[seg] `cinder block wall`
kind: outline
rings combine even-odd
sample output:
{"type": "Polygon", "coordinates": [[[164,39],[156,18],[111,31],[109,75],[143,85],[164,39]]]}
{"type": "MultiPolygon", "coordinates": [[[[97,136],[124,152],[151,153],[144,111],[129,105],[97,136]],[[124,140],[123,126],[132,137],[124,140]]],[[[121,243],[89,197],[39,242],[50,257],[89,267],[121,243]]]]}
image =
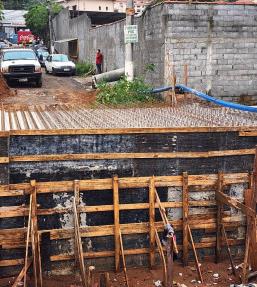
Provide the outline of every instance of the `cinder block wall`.
{"type": "MultiPolygon", "coordinates": [[[[154,86],[159,86],[168,83],[170,76],[168,70],[168,64],[174,64],[178,83],[185,81],[183,75],[184,65],[188,64],[189,74],[189,86],[207,92],[211,95],[229,100],[237,100],[244,98],[255,100],[257,93],[257,62],[257,5],[228,4],[224,5],[216,4],[186,4],[164,3],[148,9],[142,16],[135,19],[139,29],[139,43],[134,45],[134,58],[136,75],[145,79],[154,86]],[[154,72],[147,70],[148,64],[154,64],[154,72]],[[172,63],[168,63],[167,53],[172,54],[172,63]]],[[[79,60],[89,60],[94,64],[96,49],[101,48],[105,57],[104,71],[109,71],[113,69],[124,67],[124,35],[123,31],[125,20],[91,29],[89,18],[85,15],[70,20],[68,10],[63,10],[55,19],[55,27],[57,40],[78,37],[79,47],[79,60]]],[[[57,45],[59,51],[67,53],[67,43],[57,45]]]]}
{"type": "Polygon", "coordinates": [[[257,96],[257,81],[256,77],[257,73],[256,67],[257,51],[257,5],[241,5],[193,4],[191,5],[179,4],[170,5],[166,4],[166,13],[164,16],[166,24],[166,54],[169,50],[173,54],[175,68],[179,82],[183,82],[183,66],[187,63],[189,70],[189,86],[201,90],[209,92],[212,96],[222,97],[228,100],[237,99],[246,95],[251,96],[257,96]]]}

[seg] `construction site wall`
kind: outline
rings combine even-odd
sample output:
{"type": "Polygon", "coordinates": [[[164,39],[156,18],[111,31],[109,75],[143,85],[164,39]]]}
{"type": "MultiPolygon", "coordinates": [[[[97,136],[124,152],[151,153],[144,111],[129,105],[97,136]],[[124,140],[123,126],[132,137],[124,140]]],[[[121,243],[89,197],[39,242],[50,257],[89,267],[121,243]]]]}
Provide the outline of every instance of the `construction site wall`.
{"type": "MultiPolygon", "coordinates": [[[[188,171],[190,199],[190,218],[192,222],[193,235],[201,256],[210,256],[214,255],[216,217],[215,190],[217,189],[218,171],[224,172],[224,189],[226,193],[240,200],[244,199],[244,191],[249,185],[249,172],[252,168],[257,136],[245,136],[244,132],[214,129],[197,129],[167,130],[129,130],[121,132],[114,130],[74,132],[36,133],[16,132],[9,136],[2,137],[1,180],[0,237],[1,241],[0,258],[0,277],[17,273],[24,261],[26,232],[30,186],[30,181],[35,179],[38,184],[37,190],[39,229],[42,235],[42,257],[44,270],[59,273],[73,272],[74,254],[72,201],[74,196],[73,181],[80,180],[80,214],[81,226],[85,228],[82,234],[86,263],[95,265],[99,269],[109,269],[114,267],[113,210],[114,206],[112,176],[117,175],[119,180],[120,222],[124,238],[124,249],[128,250],[126,258],[128,266],[147,265],[149,245],[148,227],[149,217],[148,203],[149,183],[151,176],[156,176],[156,187],[161,201],[165,203],[169,217],[177,231],[178,243],[181,247],[182,187],[182,173],[188,171]],[[171,176],[163,179],[162,176],[171,176]]],[[[229,240],[233,246],[240,246],[244,241],[244,218],[230,209],[227,212],[230,235],[229,240]]],[[[156,214],[157,229],[161,232],[163,228],[159,221],[161,216],[156,214]]],[[[232,248],[235,255],[240,255],[240,248],[232,248]]]]}
{"type": "MultiPolygon", "coordinates": [[[[255,61],[257,57],[256,22],[257,11],[256,5],[222,4],[211,3],[207,4],[193,4],[163,3],[146,10],[142,16],[134,18],[139,30],[139,42],[134,45],[134,61],[137,76],[144,78],[154,86],[158,86],[170,83],[171,71],[174,65],[178,83],[184,83],[184,65],[188,65],[188,83],[191,87],[205,91],[212,95],[230,100],[254,100],[257,92],[256,67],[255,61]],[[148,69],[149,65],[154,66],[154,73],[148,69]]],[[[78,38],[79,53],[78,60],[87,60],[94,63],[96,50],[101,49],[104,55],[104,71],[109,71],[118,68],[124,67],[124,36],[123,29],[126,21],[121,21],[110,24],[91,28],[90,20],[85,14],[76,18],[70,19],[68,10],[63,10],[55,19],[55,33],[57,40],[78,38]]],[[[68,53],[68,46],[67,42],[56,44],[57,51],[68,53]]]]}

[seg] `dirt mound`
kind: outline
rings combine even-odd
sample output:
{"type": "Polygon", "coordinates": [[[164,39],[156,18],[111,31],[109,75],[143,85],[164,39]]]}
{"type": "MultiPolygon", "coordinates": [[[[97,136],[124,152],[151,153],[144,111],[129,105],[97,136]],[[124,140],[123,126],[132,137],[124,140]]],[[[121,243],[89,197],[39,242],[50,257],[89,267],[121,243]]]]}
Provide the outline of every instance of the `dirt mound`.
{"type": "Polygon", "coordinates": [[[15,95],[15,92],[14,91],[10,89],[5,80],[2,74],[0,74],[0,98],[3,98],[13,96],[15,95]]]}

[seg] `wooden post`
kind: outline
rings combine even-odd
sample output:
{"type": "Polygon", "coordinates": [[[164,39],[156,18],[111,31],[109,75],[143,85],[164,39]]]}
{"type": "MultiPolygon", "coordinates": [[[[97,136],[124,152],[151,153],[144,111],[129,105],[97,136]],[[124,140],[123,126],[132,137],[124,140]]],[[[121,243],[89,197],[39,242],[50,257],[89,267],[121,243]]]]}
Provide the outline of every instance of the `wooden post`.
{"type": "MultiPolygon", "coordinates": [[[[32,262],[32,260],[33,259],[29,258],[26,265],[23,268],[13,284],[12,287],[18,287],[22,285],[20,285],[24,276],[25,279],[25,276],[32,262]]],[[[24,284],[23,286],[25,286],[24,284]]]]}
{"type": "Polygon", "coordinates": [[[256,218],[256,214],[257,194],[257,148],[256,146],[254,162],[253,175],[253,189],[252,187],[253,192],[251,206],[252,208],[255,212],[255,220],[251,220],[252,229],[251,230],[251,266],[254,271],[257,271],[257,228],[256,223],[257,225],[256,218]]]}
{"type": "Polygon", "coordinates": [[[127,272],[125,257],[124,252],[123,246],[123,242],[121,232],[119,229],[119,233],[120,245],[121,249],[120,249],[122,257],[123,265],[124,273],[127,287],[129,287],[129,282],[127,272]]]}
{"type": "Polygon", "coordinates": [[[79,228],[79,224],[77,211],[76,200],[74,196],[73,206],[74,214],[74,226],[75,244],[76,253],[78,256],[78,260],[80,269],[80,273],[83,287],[87,287],[87,282],[86,278],[84,261],[82,244],[80,232],[79,228]]]}
{"type": "Polygon", "coordinates": [[[167,287],[173,287],[173,264],[174,266],[173,257],[173,241],[171,237],[168,237],[167,240],[166,250],[167,262],[167,287]]]}
{"type": "Polygon", "coordinates": [[[35,287],[41,287],[43,286],[42,279],[42,269],[41,264],[40,249],[39,236],[38,232],[37,211],[37,196],[36,181],[32,179],[31,183],[32,191],[32,200],[31,221],[31,231],[32,245],[33,263],[34,273],[35,287]]]}
{"type": "Polygon", "coordinates": [[[189,203],[188,184],[188,176],[187,172],[184,172],[183,175],[183,188],[182,192],[183,192],[182,196],[183,212],[183,265],[186,266],[188,265],[189,243],[188,240],[188,221],[189,207],[189,203]]]}
{"type": "MultiPolygon", "coordinates": [[[[78,209],[78,208],[80,204],[80,196],[79,191],[80,185],[79,180],[74,180],[73,183],[74,198],[76,206],[76,209],[78,221],[78,226],[80,226],[80,215],[78,209]]],[[[75,248],[74,252],[75,254],[75,269],[80,266],[79,257],[80,256],[78,252],[78,248],[75,248]]],[[[77,234],[73,234],[75,235],[75,244],[77,244],[76,239],[77,234]]],[[[74,215],[74,228],[75,226],[75,213],[74,215]]]]}
{"type": "Polygon", "coordinates": [[[114,176],[113,179],[113,197],[114,217],[114,228],[115,248],[115,271],[117,272],[119,271],[120,263],[120,248],[121,250],[120,243],[120,228],[119,209],[119,191],[118,180],[118,176],[114,176]]]}
{"type": "MultiPolygon", "coordinates": [[[[79,207],[80,203],[80,193],[79,195],[80,191],[80,181],[78,180],[74,180],[74,194],[76,205],[76,207],[79,207]]],[[[79,213],[79,210],[76,211],[79,213]]]]}
{"type": "Polygon", "coordinates": [[[191,243],[191,244],[193,251],[196,267],[198,273],[199,279],[202,282],[200,283],[204,283],[200,267],[198,258],[196,250],[194,243],[192,234],[191,229],[188,223],[188,228],[189,236],[191,243]]]}
{"type": "MultiPolygon", "coordinates": [[[[256,256],[255,253],[256,252],[252,247],[251,236],[252,230],[254,227],[252,223],[253,223],[253,219],[248,216],[247,217],[246,236],[245,250],[243,266],[242,275],[242,283],[244,284],[248,283],[248,270],[250,259],[256,256]],[[252,254],[249,253],[253,252],[253,257],[252,254]]],[[[253,195],[253,190],[251,189],[247,189],[245,192],[245,205],[248,207],[252,207],[253,195]]]]}
{"type": "Polygon", "coordinates": [[[163,281],[164,287],[167,287],[167,281],[168,283],[167,274],[167,269],[166,262],[162,246],[158,233],[156,227],[155,230],[155,238],[157,245],[161,261],[162,261],[163,271],[163,281]]]}
{"type": "Polygon", "coordinates": [[[87,287],[93,287],[94,285],[94,275],[95,267],[93,266],[89,266],[88,269],[87,283],[87,287]]]}
{"type": "Polygon", "coordinates": [[[236,270],[232,257],[228,241],[224,225],[222,223],[222,230],[221,228],[223,236],[226,246],[227,251],[229,258],[233,274],[236,276],[237,274],[236,270]]]}
{"type": "MultiPolygon", "coordinates": [[[[223,204],[218,200],[216,200],[217,204],[217,223],[216,242],[216,255],[215,259],[216,263],[219,263],[220,259],[221,251],[221,240],[222,238],[221,233],[221,229],[223,208],[223,204]]],[[[218,175],[218,184],[217,189],[219,192],[223,192],[223,172],[219,172],[218,175]]]]}
{"type": "Polygon", "coordinates": [[[29,212],[28,223],[27,231],[26,242],[25,259],[25,264],[24,268],[25,272],[24,277],[24,287],[27,287],[27,278],[28,262],[28,253],[31,230],[31,223],[32,207],[32,195],[31,193],[30,198],[29,212]]]}
{"type": "Polygon", "coordinates": [[[99,283],[99,287],[111,287],[110,276],[108,272],[106,272],[101,274],[100,273],[99,283]]]}
{"type": "Polygon", "coordinates": [[[149,224],[150,232],[149,230],[150,250],[150,268],[154,268],[153,267],[155,263],[155,181],[153,176],[150,180],[149,193],[149,224]]]}

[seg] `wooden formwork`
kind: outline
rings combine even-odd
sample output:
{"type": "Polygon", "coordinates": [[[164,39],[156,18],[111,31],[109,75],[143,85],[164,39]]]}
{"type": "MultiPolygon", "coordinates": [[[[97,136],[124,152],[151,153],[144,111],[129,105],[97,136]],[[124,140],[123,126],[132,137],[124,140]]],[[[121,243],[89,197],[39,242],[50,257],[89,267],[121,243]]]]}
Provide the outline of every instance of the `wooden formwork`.
{"type": "MultiPolygon", "coordinates": [[[[85,213],[93,213],[110,211],[114,213],[114,225],[88,226],[84,226],[81,222],[78,230],[82,238],[91,237],[98,237],[110,235],[114,236],[115,246],[114,250],[96,252],[90,251],[83,251],[83,255],[84,259],[105,257],[115,257],[115,262],[116,270],[119,269],[121,242],[121,236],[132,234],[149,234],[149,246],[144,248],[130,249],[124,249],[123,256],[128,256],[142,254],[148,254],[150,266],[154,266],[157,249],[155,243],[156,231],[163,232],[163,222],[156,220],[155,213],[158,213],[159,203],[155,201],[155,196],[149,196],[149,202],[142,203],[124,204],[119,203],[119,191],[123,189],[130,189],[146,187],[150,190],[153,185],[158,195],[158,188],[170,186],[180,187],[183,194],[183,201],[175,202],[167,201],[161,203],[163,208],[181,208],[183,216],[180,220],[169,221],[173,224],[176,232],[183,231],[183,242],[178,244],[178,249],[183,252],[183,261],[186,266],[188,262],[189,250],[192,248],[189,243],[192,233],[187,232],[188,225],[192,231],[203,229],[207,234],[211,230],[216,230],[217,226],[216,217],[216,213],[198,214],[190,215],[189,209],[192,207],[212,207],[216,208],[216,200],[190,200],[190,187],[198,188],[204,190],[208,187],[216,189],[216,195],[218,202],[232,203],[233,208],[237,203],[243,211],[250,209],[245,209],[245,204],[236,200],[230,201],[226,198],[229,196],[220,193],[220,177],[218,174],[198,175],[189,175],[186,173],[180,176],[170,176],[119,178],[118,177],[103,179],[74,181],[52,182],[35,182],[19,184],[12,184],[1,188],[0,197],[17,197],[32,194],[36,191],[37,196],[52,193],[72,193],[77,194],[77,204],[76,206],[78,214],[85,213]],[[113,190],[113,204],[109,205],[82,206],[78,196],[87,190],[98,192],[107,189],[113,190]],[[120,211],[139,210],[149,210],[150,225],[149,222],[121,224],[119,218],[120,211]]],[[[1,247],[5,249],[24,248],[26,244],[26,237],[27,227],[0,230],[1,247]]],[[[29,206],[11,206],[0,208],[0,218],[28,217],[29,213],[29,206]]],[[[222,187],[240,183],[249,184],[251,178],[248,173],[222,174],[222,187]]],[[[40,237],[44,234],[50,234],[50,240],[74,238],[74,228],[62,229],[38,230],[40,237]]],[[[229,213],[224,212],[220,222],[227,230],[233,230],[240,226],[244,226],[246,222],[241,217],[235,216],[230,216],[229,213]]],[[[72,211],[73,207],[43,209],[35,201],[37,217],[43,216],[49,216],[55,214],[64,214],[72,211]]],[[[201,242],[194,243],[196,249],[212,248],[216,246],[216,241],[207,236],[206,238],[202,238],[201,242]]],[[[7,260],[0,260],[0,267],[20,265],[24,265],[24,258],[15,258],[7,260]]],[[[219,242],[219,249],[227,243],[231,246],[238,245],[244,245],[245,241],[244,238],[237,239],[229,238],[226,241],[221,239],[219,242]]],[[[74,259],[74,254],[61,254],[49,256],[51,261],[62,261],[74,259]]]]}
{"type": "MultiPolygon", "coordinates": [[[[30,214],[29,197],[35,191],[34,203],[39,226],[35,229],[39,239],[34,246],[39,251],[47,245],[48,251],[47,258],[42,257],[42,268],[49,271],[49,264],[57,266],[60,262],[64,264],[75,260],[75,254],[62,248],[52,251],[52,242],[68,241],[77,237],[75,250],[83,254],[87,271],[87,262],[96,262],[96,269],[98,260],[104,258],[112,262],[117,271],[122,260],[125,267],[129,266],[130,258],[138,256],[148,258],[151,268],[155,265],[158,252],[162,258],[161,240],[157,238],[163,230],[163,223],[159,213],[160,205],[150,190],[156,189],[157,194],[161,199],[161,209],[165,209],[169,222],[173,224],[179,239],[177,243],[184,265],[187,265],[192,252],[196,254],[205,250],[216,250],[218,255],[221,248],[229,246],[245,246],[245,236],[237,238],[232,234],[241,226],[246,226],[249,220],[245,211],[250,209],[247,205],[247,195],[245,204],[237,199],[236,204],[226,197],[231,186],[243,185],[245,189],[252,187],[251,173],[257,135],[255,129],[247,128],[194,128],[174,129],[85,130],[35,131],[16,131],[2,135],[4,140],[0,142],[0,165],[1,171],[0,200],[3,204],[0,208],[0,219],[3,223],[0,232],[1,249],[8,255],[0,259],[0,277],[4,276],[7,268],[15,270],[26,270],[31,263],[29,254],[24,265],[26,245],[32,246],[28,239],[28,219],[30,214]],[[76,199],[76,210],[78,215],[76,226],[62,227],[59,218],[68,214],[73,216],[75,206],[57,204],[52,198],[63,196],[65,193],[71,200],[76,199]],[[98,250],[90,250],[86,248],[85,239],[96,239],[106,240],[115,247],[98,250]],[[242,213],[234,215],[227,208],[218,221],[217,209],[220,203],[233,207],[240,206],[242,213]],[[134,247],[127,244],[128,238],[133,235],[135,239],[141,235],[147,238],[147,243],[134,247]],[[94,169],[100,163],[108,164],[115,162],[116,168],[95,174],[94,169]],[[143,219],[126,221],[123,216],[133,211],[148,215],[143,219]],[[100,216],[97,224],[94,222],[90,224],[81,218],[85,215],[89,217],[93,215],[100,216]],[[143,189],[144,200],[132,200],[130,194],[136,195],[138,189],[143,189]],[[170,210],[180,210],[180,217],[174,218],[170,217],[170,210]],[[108,193],[112,200],[103,201],[99,196],[108,193]],[[84,199],[89,192],[95,198],[89,203],[84,199]],[[53,216],[58,226],[43,224],[43,220],[53,222],[53,216]],[[86,175],[80,166],[93,168],[86,175]],[[212,197],[207,199],[200,197],[209,191],[212,197]],[[108,223],[101,222],[106,213],[109,219],[108,223]],[[173,196],[174,189],[179,191],[179,199],[173,196]],[[20,252],[14,256],[14,250],[24,250],[24,255],[20,252]],[[123,170],[123,163],[129,163],[127,170],[123,170]],[[36,178],[37,182],[29,182],[30,178],[36,178]],[[219,237],[215,237],[217,226],[219,231],[219,237]],[[95,150],[97,143],[103,143],[100,147],[95,150]],[[62,144],[62,148],[56,149],[57,144],[62,144]],[[224,171],[221,178],[219,170],[224,171]],[[121,176],[112,177],[116,173],[121,176]],[[66,163],[68,168],[63,171],[66,163]],[[54,180],[48,179],[49,174],[54,180]],[[123,197],[126,191],[126,201],[123,197]],[[37,174],[33,170],[40,170],[37,174]]],[[[84,269],[80,255],[80,270],[84,269]]],[[[40,281],[40,262],[37,261],[39,272],[40,281]]]]}

